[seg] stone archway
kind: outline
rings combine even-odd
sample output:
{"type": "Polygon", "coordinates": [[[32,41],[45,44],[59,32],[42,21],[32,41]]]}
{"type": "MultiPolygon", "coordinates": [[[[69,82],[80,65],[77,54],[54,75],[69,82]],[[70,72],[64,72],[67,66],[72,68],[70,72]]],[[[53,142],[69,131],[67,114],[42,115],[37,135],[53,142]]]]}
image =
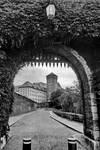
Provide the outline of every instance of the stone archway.
{"type": "MultiPolygon", "coordinates": [[[[71,62],[72,66],[75,70],[80,80],[83,93],[84,109],[84,134],[91,139],[95,141],[94,145],[91,148],[96,150],[100,149],[96,145],[96,143],[100,142],[100,122],[99,124],[100,116],[100,80],[100,51],[99,53],[100,45],[100,30],[99,26],[100,24],[99,19],[100,10],[99,12],[100,6],[99,1],[95,3],[93,1],[95,0],[89,0],[89,3],[76,5],[77,3],[74,5],[64,1],[60,3],[56,0],[54,2],[57,7],[57,12],[56,16],[53,21],[48,20],[45,14],[45,9],[48,3],[47,0],[42,0],[39,4],[39,0],[38,2],[26,1],[23,5],[23,1],[8,2],[8,1],[1,2],[1,11],[0,34],[1,32],[0,39],[0,102],[0,137],[7,134],[7,130],[9,114],[11,113],[11,109],[13,101],[13,80],[15,75],[21,66],[23,66],[25,62],[30,62],[35,52],[39,53],[39,49],[42,47],[45,54],[48,53],[58,54],[71,62]],[[54,46],[52,45],[57,42],[59,42],[65,45],[69,45],[71,47],[77,51],[75,51],[66,47],[59,45],[54,46]],[[42,46],[46,44],[47,48],[46,48],[42,46]]],[[[85,1],[88,2],[88,0],[85,1]]]]}
{"type": "Polygon", "coordinates": [[[60,45],[56,46],[47,48],[48,50],[48,52],[57,54],[67,59],[72,65],[72,67],[76,73],[80,81],[81,86],[83,95],[83,98],[85,106],[84,105],[85,109],[84,112],[85,117],[84,122],[84,131],[85,135],[86,135],[92,139],[96,140],[97,138],[98,140],[98,137],[95,131],[95,126],[96,128],[95,122],[92,122],[96,119],[95,118],[97,119],[97,106],[95,104],[95,100],[94,102],[95,96],[95,94],[93,90],[93,77],[92,72],[84,58],[81,56],[74,50],[68,47],[64,46],[61,46],[60,45]]]}
{"type": "MultiPolygon", "coordinates": [[[[93,150],[95,149],[95,146],[97,146],[100,137],[99,132],[98,119],[97,106],[96,102],[96,98],[93,87],[93,77],[92,72],[84,58],[78,54],[78,52],[70,48],[63,45],[55,45],[54,43],[54,45],[46,47],[44,47],[42,51],[45,55],[47,54],[51,54],[58,55],[70,62],[78,77],[79,78],[82,90],[83,103],[84,109],[83,108],[84,114],[84,135],[94,141],[94,144],[92,143],[93,150]]],[[[12,55],[8,56],[3,50],[0,54],[0,59],[1,63],[0,64],[0,68],[1,74],[0,83],[2,86],[0,87],[1,91],[1,99],[3,100],[1,103],[2,107],[1,112],[2,117],[1,132],[2,133],[1,136],[7,132],[7,125],[12,106],[13,100],[13,80],[16,74],[20,67],[21,67],[24,65],[21,60],[22,60],[23,58],[24,62],[29,62],[31,53],[29,53],[29,51],[26,51],[26,55],[24,56],[22,55],[15,57],[15,55],[12,55]],[[6,113],[3,114],[2,111],[6,113]],[[18,60],[20,60],[19,62],[18,64],[18,60]],[[3,75],[4,73],[4,77],[3,75]]],[[[35,52],[34,50],[33,57],[35,52]]],[[[31,52],[31,48],[30,51],[31,52]]]]}
{"type": "Polygon", "coordinates": [[[48,52],[57,54],[65,58],[71,63],[71,67],[73,68],[77,75],[78,79],[79,79],[82,90],[82,98],[83,102],[84,124],[84,135],[88,137],[88,138],[83,137],[79,138],[83,143],[80,143],[84,145],[84,144],[86,144],[85,146],[89,148],[90,149],[95,149],[97,150],[99,147],[99,140],[100,136],[99,129],[99,118],[97,109],[98,107],[96,101],[96,97],[93,83],[94,81],[94,79],[92,71],[88,65],[86,61],[83,57],[79,55],[77,51],[73,50],[74,49],[61,45],[56,46],[47,48],[48,50],[48,52]],[[85,141],[87,138],[87,142],[85,141]]]}

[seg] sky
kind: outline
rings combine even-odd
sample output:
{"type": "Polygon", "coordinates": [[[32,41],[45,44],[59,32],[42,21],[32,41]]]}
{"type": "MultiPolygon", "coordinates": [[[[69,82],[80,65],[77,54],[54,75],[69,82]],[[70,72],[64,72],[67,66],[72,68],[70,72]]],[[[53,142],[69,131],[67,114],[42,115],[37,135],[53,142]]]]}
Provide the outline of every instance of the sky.
{"type": "Polygon", "coordinates": [[[27,81],[32,82],[30,83],[37,82],[42,82],[46,83],[46,77],[49,73],[53,72],[54,73],[58,76],[58,81],[62,87],[62,88],[66,88],[68,86],[72,86],[74,81],[77,81],[77,77],[75,73],[72,69],[72,68],[66,66],[66,67],[63,66],[62,68],[59,64],[58,68],[56,65],[54,68],[52,64],[51,67],[47,66],[46,68],[45,63],[43,67],[40,64],[39,68],[38,65],[34,66],[34,64],[31,68],[31,65],[23,67],[20,71],[19,69],[18,75],[17,73],[14,80],[14,84],[15,86],[20,85],[26,82],[27,81]]]}

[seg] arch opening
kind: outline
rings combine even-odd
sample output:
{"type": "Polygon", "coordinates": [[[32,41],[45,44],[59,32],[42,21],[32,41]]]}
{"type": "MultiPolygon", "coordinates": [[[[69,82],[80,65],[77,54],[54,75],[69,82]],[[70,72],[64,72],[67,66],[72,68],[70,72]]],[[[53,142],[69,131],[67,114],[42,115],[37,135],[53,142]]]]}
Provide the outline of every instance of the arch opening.
{"type": "MultiPolygon", "coordinates": [[[[76,73],[79,80],[82,91],[83,108],[84,118],[84,135],[85,135],[91,139],[96,140],[100,139],[99,138],[99,134],[97,133],[96,126],[97,128],[96,123],[95,116],[97,116],[97,107],[94,103],[95,94],[94,93],[92,86],[92,73],[87,64],[85,60],[74,50],[65,46],[61,45],[58,45],[54,46],[43,48],[43,53],[46,54],[52,54],[57,56],[61,56],[65,62],[67,61],[71,66],[76,73]]],[[[1,68],[3,68],[6,64],[7,68],[5,76],[6,78],[6,84],[3,83],[3,87],[4,86],[8,89],[10,94],[5,95],[9,98],[7,99],[12,99],[12,101],[8,103],[9,108],[10,110],[13,102],[13,81],[16,74],[20,68],[24,65],[21,61],[22,58],[25,62],[30,62],[30,58],[29,57],[27,61],[27,54],[23,59],[23,56],[19,58],[20,57],[14,58],[16,57],[7,57],[5,53],[4,53],[2,58],[1,61],[2,65],[1,68]],[[10,71],[9,73],[8,71],[8,67],[10,71]],[[10,84],[10,90],[8,87],[10,84]],[[18,59],[20,63],[17,62],[18,59]],[[9,77],[7,80],[7,76],[9,77]]],[[[2,129],[5,133],[4,127],[8,126],[5,124],[2,129]]],[[[9,117],[9,115],[8,116],[6,122],[7,124],[9,117]]],[[[1,83],[3,82],[5,78],[3,79],[2,77],[1,83]]],[[[7,112],[5,111],[7,114],[10,111],[8,110],[7,112]]],[[[4,98],[4,96],[2,93],[2,98],[4,98]]],[[[6,90],[6,88],[4,92],[5,94],[6,90]]],[[[28,51],[29,55],[31,54],[28,51]]],[[[46,61],[46,60],[47,59],[43,60],[46,61]]],[[[4,110],[6,109],[4,108],[3,108],[4,110]]],[[[38,56],[37,59],[38,61],[38,56]]],[[[3,134],[5,134],[4,132],[3,134]]]]}
{"type": "MultiPolygon", "coordinates": [[[[37,97],[37,95],[33,89],[31,88],[33,92],[33,97],[32,95],[28,88],[32,86],[35,89],[37,87],[40,87],[41,91],[43,86],[47,87],[46,88],[46,96],[48,92],[49,98],[45,97],[47,102],[49,102],[50,101],[51,93],[57,91],[57,90],[62,91],[61,95],[60,96],[63,94],[64,97],[71,94],[68,93],[68,91],[72,93],[74,96],[72,97],[68,96],[71,98],[70,102],[72,105],[73,101],[76,105],[78,104],[78,107],[74,105],[73,106],[71,110],[67,110],[67,106],[65,111],[69,111],[75,113],[82,113],[81,109],[79,106],[80,105],[77,101],[81,101],[81,93],[78,80],[76,74],[72,68],[67,64],[66,65],[64,60],[63,60],[64,62],[53,62],[53,59],[52,62],[48,62],[46,61],[44,65],[42,63],[44,62],[40,62],[38,58],[38,61],[36,62],[31,66],[31,64],[22,68],[22,70],[19,70],[19,71],[15,78],[14,83],[16,91],[17,92],[27,96],[27,97],[31,96],[29,97],[34,101],[39,101],[39,98],[41,103],[45,101],[42,101],[41,98],[37,97]],[[48,75],[51,74],[50,78],[49,79],[48,75]],[[25,86],[29,84],[29,87],[25,86]],[[73,97],[76,99],[78,100],[74,100],[73,97]],[[53,78],[52,75],[52,74],[54,74],[53,78]],[[35,84],[37,86],[35,87],[35,84]],[[49,63],[51,64],[46,64],[49,63]],[[26,94],[25,92],[26,90],[26,94]],[[55,63],[57,64],[54,64],[55,63]]],[[[64,106],[63,101],[63,100],[59,99],[59,103],[63,104],[63,106],[64,106]]],[[[56,59],[57,61],[58,56],[56,56],[54,60],[56,59]]],[[[65,101],[66,98],[64,98],[64,101],[65,101]]]]}

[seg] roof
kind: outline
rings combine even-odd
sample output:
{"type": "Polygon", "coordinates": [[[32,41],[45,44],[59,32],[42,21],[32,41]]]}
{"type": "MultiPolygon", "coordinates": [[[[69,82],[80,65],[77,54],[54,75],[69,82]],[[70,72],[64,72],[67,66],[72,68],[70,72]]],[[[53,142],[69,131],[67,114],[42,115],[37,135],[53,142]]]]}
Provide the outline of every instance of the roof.
{"type": "Polygon", "coordinates": [[[18,87],[21,88],[27,88],[28,87],[36,89],[42,91],[46,91],[46,87],[47,87],[46,83],[40,82],[36,83],[32,83],[28,81],[25,82],[25,83],[18,87]]]}
{"type": "Polygon", "coordinates": [[[47,88],[47,84],[42,82],[36,82],[38,83],[33,83],[33,87],[36,88],[34,87],[41,88],[47,88]]]}
{"type": "Polygon", "coordinates": [[[57,76],[56,77],[58,76],[52,72],[46,76],[48,77],[51,76],[49,77],[53,76],[57,76]]]}
{"type": "Polygon", "coordinates": [[[25,82],[25,83],[20,86],[21,87],[32,87],[33,86],[32,83],[31,83],[28,81],[25,82]]]}

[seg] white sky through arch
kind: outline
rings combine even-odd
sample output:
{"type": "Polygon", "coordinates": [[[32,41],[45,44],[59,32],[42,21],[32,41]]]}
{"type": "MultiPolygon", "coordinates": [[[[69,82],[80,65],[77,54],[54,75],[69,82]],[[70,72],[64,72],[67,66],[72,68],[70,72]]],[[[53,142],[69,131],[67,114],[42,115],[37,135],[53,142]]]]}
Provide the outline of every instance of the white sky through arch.
{"type": "Polygon", "coordinates": [[[76,81],[77,81],[77,77],[75,73],[72,69],[73,68],[69,67],[65,66],[67,67],[62,66],[61,68],[60,63],[58,67],[57,68],[56,64],[54,68],[52,64],[50,68],[48,64],[47,68],[44,63],[44,65],[42,66],[40,65],[39,67],[38,65],[34,66],[35,65],[31,66],[31,65],[23,67],[20,71],[19,69],[18,75],[17,73],[14,80],[14,85],[17,86],[15,85],[20,85],[24,83],[26,81],[30,81],[31,83],[36,82],[45,82],[46,84],[46,75],[47,75],[52,72],[56,74],[58,77],[58,81],[63,88],[65,88],[65,87],[73,85],[73,82],[76,81]]]}

